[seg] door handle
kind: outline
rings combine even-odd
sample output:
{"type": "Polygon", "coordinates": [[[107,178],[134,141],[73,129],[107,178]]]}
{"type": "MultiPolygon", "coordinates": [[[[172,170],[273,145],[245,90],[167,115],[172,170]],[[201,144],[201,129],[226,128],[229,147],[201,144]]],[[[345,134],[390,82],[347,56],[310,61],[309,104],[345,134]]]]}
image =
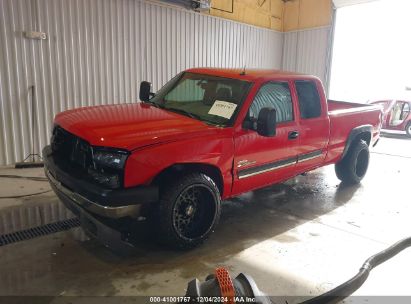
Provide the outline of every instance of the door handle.
{"type": "Polygon", "coordinates": [[[292,131],[288,133],[288,139],[295,139],[299,136],[299,132],[297,131],[292,131]]]}

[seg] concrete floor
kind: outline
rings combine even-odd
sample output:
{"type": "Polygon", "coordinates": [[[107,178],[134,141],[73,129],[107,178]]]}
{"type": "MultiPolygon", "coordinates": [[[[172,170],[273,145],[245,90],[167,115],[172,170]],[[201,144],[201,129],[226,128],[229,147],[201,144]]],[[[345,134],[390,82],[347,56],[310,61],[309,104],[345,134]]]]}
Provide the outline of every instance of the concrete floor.
{"type": "MultiPolygon", "coordinates": [[[[30,240],[0,247],[0,295],[75,296],[97,296],[184,295],[187,283],[196,277],[202,280],[218,266],[224,266],[234,274],[244,272],[254,277],[261,290],[272,296],[285,296],[289,303],[299,302],[291,296],[313,296],[330,289],[355,274],[365,259],[404,237],[411,236],[410,170],[411,166],[411,141],[401,136],[383,137],[377,147],[372,151],[370,167],[366,177],[359,186],[343,187],[335,176],[333,166],[326,167],[298,177],[279,185],[248,193],[224,203],[221,222],[214,234],[203,246],[187,252],[171,251],[160,247],[153,241],[141,242],[134,256],[124,257],[115,254],[94,241],[87,239],[80,228],[30,240]]],[[[70,213],[63,208],[52,192],[21,199],[0,199],[0,234],[7,233],[71,217],[70,213]]],[[[411,295],[411,249],[375,269],[370,277],[356,295],[411,295]]],[[[48,183],[1,178],[0,197],[49,190],[48,183]]],[[[18,170],[12,169],[2,169],[0,175],[15,174],[30,176],[42,176],[41,169],[18,170]]],[[[116,302],[127,302],[128,297],[116,298],[116,302]]],[[[82,298],[69,298],[71,303],[82,298]]],[[[52,300],[62,303],[62,297],[52,300]]]]}

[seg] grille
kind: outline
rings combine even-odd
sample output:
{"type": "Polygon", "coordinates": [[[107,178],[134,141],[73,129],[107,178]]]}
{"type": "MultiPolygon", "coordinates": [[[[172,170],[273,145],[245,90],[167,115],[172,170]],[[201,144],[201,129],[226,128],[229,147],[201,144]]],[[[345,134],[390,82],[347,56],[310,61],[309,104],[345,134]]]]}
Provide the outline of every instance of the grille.
{"type": "Polygon", "coordinates": [[[119,188],[123,182],[123,169],[115,169],[95,164],[92,159],[93,153],[93,148],[88,142],[69,132],[59,126],[55,126],[51,140],[51,148],[53,152],[53,157],[58,167],[77,179],[88,181],[107,188],[114,189],[119,188]]]}
{"type": "Polygon", "coordinates": [[[53,154],[66,163],[81,169],[86,173],[88,168],[91,167],[92,161],[92,157],[91,146],[84,140],[68,132],[62,128],[58,126],[56,126],[53,131],[53,135],[51,141],[51,145],[53,152],[53,154]]]}
{"type": "Polygon", "coordinates": [[[25,230],[15,232],[10,234],[0,235],[0,246],[4,246],[10,244],[43,236],[55,233],[72,229],[80,226],[80,222],[78,218],[74,218],[66,220],[35,227],[25,230]]]}

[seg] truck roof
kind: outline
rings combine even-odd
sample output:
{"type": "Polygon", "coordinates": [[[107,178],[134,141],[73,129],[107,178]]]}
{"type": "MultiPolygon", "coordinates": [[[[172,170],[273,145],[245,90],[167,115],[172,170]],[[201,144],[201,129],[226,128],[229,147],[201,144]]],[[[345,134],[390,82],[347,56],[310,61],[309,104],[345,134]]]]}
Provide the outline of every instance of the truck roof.
{"type": "Polygon", "coordinates": [[[186,70],[188,72],[226,77],[231,78],[250,81],[256,81],[260,79],[315,79],[319,79],[314,76],[297,73],[286,71],[271,69],[245,69],[245,74],[243,74],[244,69],[240,68],[193,68],[186,70]]]}

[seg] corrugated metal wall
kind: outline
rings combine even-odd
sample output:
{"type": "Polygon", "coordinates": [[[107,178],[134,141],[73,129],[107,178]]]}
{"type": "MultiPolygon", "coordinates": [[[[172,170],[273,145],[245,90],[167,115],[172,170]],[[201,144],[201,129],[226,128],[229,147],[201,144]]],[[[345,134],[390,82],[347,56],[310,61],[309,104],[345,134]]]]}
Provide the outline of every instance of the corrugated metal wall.
{"type": "Polygon", "coordinates": [[[321,79],[327,88],[328,75],[327,77],[329,62],[329,51],[331,27],[322,27],[318,28],[289,32],[284,33],[283,59],[282,68],[285,70],[315,75],[321,79]]]}
{"type": "Polygon", "coordinates": [[[35,85],[35,112],[34,119],[36,123],[34,145],[37,154],[48,141],[53,118],[56,113],[74,107],[112,103],[137,102],[137,84],[142,80],[151,80],[155,90],[184,68],[200,66],[282,68],[283,34],[272,31],[179,9],[135,0],[0,0],[0,165],[10,164],[21,160],[30,153],[32,125],[30,112],[31,86],[35,85]],[[48,39],[43,41],[23,38],[23,32],[31,30],[47,32],[48,39]]]}

